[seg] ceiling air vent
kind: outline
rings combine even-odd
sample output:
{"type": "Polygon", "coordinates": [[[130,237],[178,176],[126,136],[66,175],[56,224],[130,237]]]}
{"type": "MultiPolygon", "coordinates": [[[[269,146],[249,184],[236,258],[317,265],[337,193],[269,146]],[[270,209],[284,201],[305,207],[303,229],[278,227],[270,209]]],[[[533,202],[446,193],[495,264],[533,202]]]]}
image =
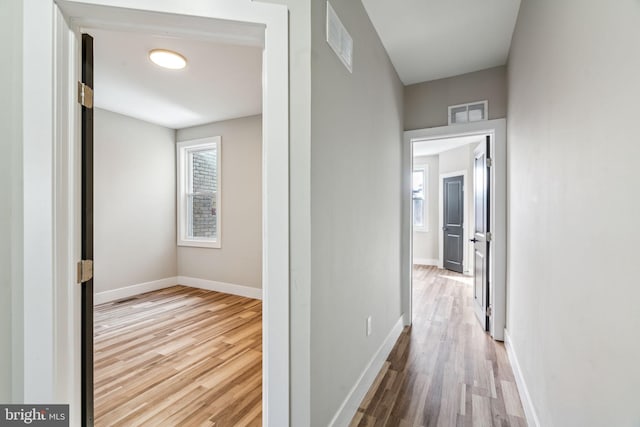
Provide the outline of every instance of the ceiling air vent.
{"type": "Polygon", "coordinates": [[[457,124],[487,120],[488,116],[488,100],[475,102],[451,106],[448,107],[448,125],[457,124]]]}
{"type": "Polygon", "coordinates": [[[326,27],[327,41],[337,55],[349,71],[352,72],[353,48],[353,42],[352,38],[342,23],[329,2],[327,0],[327,10],[326,27]]]}

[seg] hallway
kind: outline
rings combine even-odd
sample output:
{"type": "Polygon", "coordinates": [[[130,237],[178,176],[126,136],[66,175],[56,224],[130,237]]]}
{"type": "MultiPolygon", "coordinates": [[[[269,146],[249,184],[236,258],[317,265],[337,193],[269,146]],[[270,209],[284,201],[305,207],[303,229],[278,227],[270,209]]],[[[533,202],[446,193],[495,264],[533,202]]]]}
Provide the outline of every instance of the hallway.
{"type": "Polygon", "coordinates": [[[371,388],[363,400],[350,426],[396,426],[400,427],[419,426],[527,426],[510,364],[503,343],[494,341],[482,331],[472,308],[472,278],[434,267],[414,266],[413,297],[413,325],[404,330],[371,388]]]}

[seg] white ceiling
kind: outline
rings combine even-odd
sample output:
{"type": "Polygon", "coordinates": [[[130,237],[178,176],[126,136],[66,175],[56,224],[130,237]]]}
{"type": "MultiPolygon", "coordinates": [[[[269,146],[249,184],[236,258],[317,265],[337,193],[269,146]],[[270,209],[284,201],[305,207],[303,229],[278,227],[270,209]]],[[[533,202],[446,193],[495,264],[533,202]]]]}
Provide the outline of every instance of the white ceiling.
{"type": "Polygon", "coordinates": [[[471,135],[469,136],[453,137],[449,138],[429,140],[419,141],[413,143],[413,157],[435,155],[447,151],[469,144],[480,143],[485,139],[485,136],[479,135],[471,135]]]}
{"type": "MultiPolygon", "coordinates": [[[[88,33],[94,37],[94,103],[98,107],[167,127],[177,129],[223,120],[260,114],[262,106],[262,40],[255,37],[251,41],[244,40],[240,43],[219,37],[210,41],[203,37],[184,38],[173,34],[142,31],[90,29],[88,33]],[[170,70],[159,67],[149,60],[148,53],[153,48],[169,49],[180,53],[188,59],[187,67],[182,70],[170,70]]],[[[228,25],[223,30],[232,30],[228,25]]]]}
{"type": "Polygon", "coordinates": [[[378,0],[362,0],[368,14],[380,37],[402,82],[406,85],[458,75],[505,64],[507,58],[521,0],[406,0],[400,1],[378,0]]]}

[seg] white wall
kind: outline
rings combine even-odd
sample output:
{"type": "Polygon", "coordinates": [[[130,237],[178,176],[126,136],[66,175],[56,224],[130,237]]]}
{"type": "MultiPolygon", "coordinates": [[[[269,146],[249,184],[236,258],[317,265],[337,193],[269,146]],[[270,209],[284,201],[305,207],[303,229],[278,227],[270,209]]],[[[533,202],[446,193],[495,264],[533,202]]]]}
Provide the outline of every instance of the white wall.
{"type": "Polygon", "coordinates": [[[524,0],[521,7],[510,53],[508,122],[509,204],[508,331],[541,426],[609,426],[628,427],[640,425],[639,391],[640,387],[640,320],[637,258],[640,231],[636,225],[640,214],[640,200],[637,195],[639,147],[638,114],[640,63],[640,3],[636,1],[552,1],[524,0]]]}
{"type": "MultiPolygon", "coordinates": [[[[473,164],[474,150],[477,144],[470,144],[443,152],[439,154],[439,172],[441,175],[460,171],[466,171],[464,186],[464,206],[465,212],[463,234],[464,245],[463,264],[464,274],[472,274],[474,246],[470,241],[474,230],[473,221],[474,216],[473,185],[473,164]]],[[[438,178],[438,190],[442,198],[442,189],[440,183],[440,178],[438,178]]],[[[439,237],[442,241],[442,233],[440,232],[439,237]]],[[[439,215],[442,216],[442,211],[438,210],[439,215]]],[[[443,224],[441,219],[438,224],[443,224]]]]}
{"type": "Polygon", "coordinates": [[[176,276],[177,272],[176,234],[175,131],[105,110],[94,109],[94,291],[97,293],[176,276]]]}
{"type": "Polygon", "coordinates": [[[311,426],[327,426],[369,362],[401,316],[400,261],[402,102],[402,85],[361,3],[350,0],[332,0],[331,4],[353,38],[354,52],[353,75],[348,71],[326,42],[325,26],[326,1],[311,2],[312,24],[311,183],[311,426]],[[373,333],[366,337],[366,317],[372,315],[373,333]]]}
{"type": "Polygon", "coordinates": [[[463,145],[465,146],[458,147],[451,150],[444,151],[439,154],[439,164],[440,174],[444,174],[463,170],[468,172],[470,164],[470,154],[468,154],[474,150],[468,145],[463,145]]]}
{"type": "Polygon", "coordinates": [[[22,181],[20,177],[22,173],[22,104],[21,100],[22,86],[22,26],[23,8],[21,0],[9,0],[0,3],[0,45],[5,53],[4,66],[0,68],[0,131],[3,136],[0,140],[0,402],[6,403],[19,400],[22,392],[21,378],[22,362],[22,321],[22,292],[21,288],[22,250],[22,205],[21,201],[22,189],[22,181]]]}
{"type": "Polygon", "coordinates": [[[182,141],[213,136],[221,136],[222,199],[221,204],[222,244],[221,248],[178,247],[178,275],[257,288],[262,287],[262,179],[262,116],[248,117],[177,130],[177,140],[182,141]]]}
{"type": "Polygon", "coordinates": [[[420,263],[426,260],[438,260],[439,256],[438,243],[439,229],[439,211],[438,207],[439,187],[439,162],[438,155],[432,156],[417,156],[413,158],[414,167],[422,165],[427,165],[428,169],[427,196],[427,200],[428,224],[427,231],[413,231],[413,257],[414,263],[420,263]]]}

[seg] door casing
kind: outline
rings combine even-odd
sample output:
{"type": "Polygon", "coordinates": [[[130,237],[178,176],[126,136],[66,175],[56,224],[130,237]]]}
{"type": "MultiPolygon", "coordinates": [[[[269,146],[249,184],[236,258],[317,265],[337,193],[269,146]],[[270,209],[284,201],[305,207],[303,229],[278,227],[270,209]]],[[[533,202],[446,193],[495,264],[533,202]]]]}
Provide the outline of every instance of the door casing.
{"type": "Polygon", "coordinates": [[[146,28],[148,16],[159,13],[175,17],[178,24],[170,28],[174,34],[193,34],[188,21],[200,22],[204,19],[219,19],[257,23],[266,27],[263,67],[263,194],[269,194],[263,201],[263,425],[288,425],[290,413],[289,396],[289,195],[289,166],[288,11],[281,5],[220,0],[162,3],[144,0],[52,0],[53,26],[49,27],[53,38],[52,50],[54,79],[51,83],[55,110],[53,139],[56,155],[51,157],[54,170],[55,215],[57,223],[66,224],[67,232],[54,235],[54,245],[63,249],[55,254],[54,267],[59,274],[55,275],[56,300],[51,303],[56,311],[56,329],[53,335],[57,378],[50,379],[56,400],[70,404],[70,425],[80,425],[80,287],[75,282],[73,265],[79,260],[80,237],[79,226],[80,167],[79,156],[79,107],[75,101],[75,83],[79,78],[79,33],[83,26],[146,28]]]}
{"type": "Polygon", "coordinates": [[[411,198],[412,147],[414,142],[475,135],[479,136],[490,135],[493,166],[491,170],[491,213],[491,228],[494,234],[490,251],[490,303],[493,308],[493,314],[490,320],[490,335],[497,340],[504,341],[504,331],[506,324],[506,277],[507,209],[506,126],[506,119],[495,119],[470,123],[406,131],[404,135],[403,148],[402,206],[401,241],[401,279],[403,316],[405,325],[410,325],[412,317],[412,241],[411,198]]]}

